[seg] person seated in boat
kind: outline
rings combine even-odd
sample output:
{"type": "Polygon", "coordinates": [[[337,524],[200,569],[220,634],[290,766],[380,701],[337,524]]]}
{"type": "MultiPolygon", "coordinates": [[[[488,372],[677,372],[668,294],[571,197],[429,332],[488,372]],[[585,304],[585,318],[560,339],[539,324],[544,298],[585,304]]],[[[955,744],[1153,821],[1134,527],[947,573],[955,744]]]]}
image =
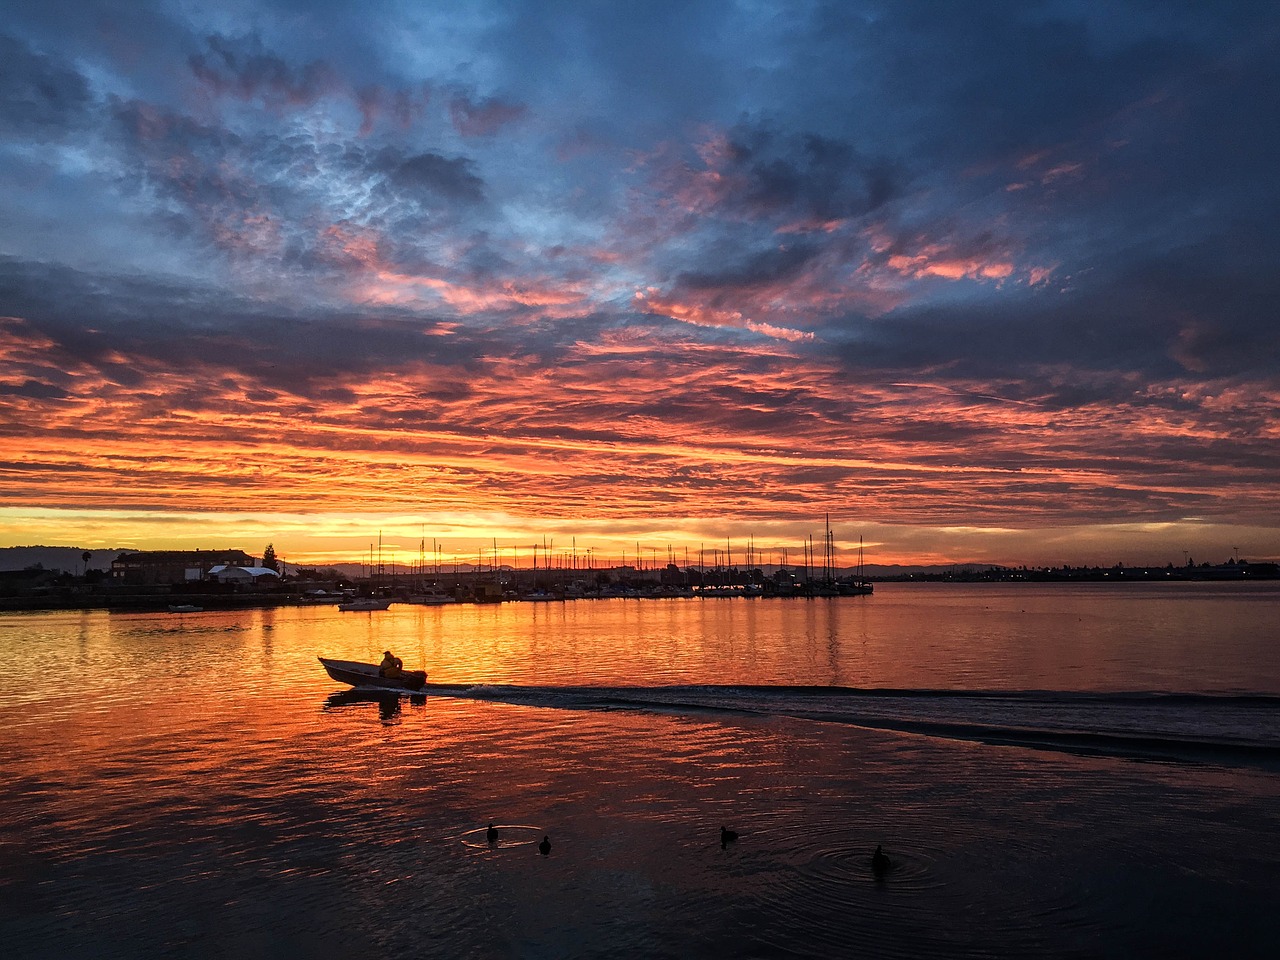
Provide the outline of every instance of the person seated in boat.
{"type": "Polygon", "coordinates": [[[395,656],[389,650],[384,652],[384,657],[380,665],[379,670],[380,675],[384,678],[400,678],[403,674],[403,664],[401,659],[395,656]]]}

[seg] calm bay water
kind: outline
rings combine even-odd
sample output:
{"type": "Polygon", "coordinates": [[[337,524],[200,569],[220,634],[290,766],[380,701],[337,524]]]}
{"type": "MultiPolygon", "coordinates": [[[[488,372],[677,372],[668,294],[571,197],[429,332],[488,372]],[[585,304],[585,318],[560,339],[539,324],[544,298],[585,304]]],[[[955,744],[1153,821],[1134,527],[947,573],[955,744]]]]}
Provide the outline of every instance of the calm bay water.
{"type": "Polygon", "coordinates": [[[409,608],[359,615],[325,607],[173,615],[57,612],[0,616],[0,940],[11,957],[666,956],[1272,956],[1280,937],[1273,901],[1280,867],[1280,589],[1273,585],[887,586],[868,599],[627,601],[409,608]],[[450,689],[424,697],[352,698],[320,670],[316,655],[376,662],[387,647],[450,689]],[[869,854],[882,843],[895,865],[883,880],[871,875],[869,854]],[[739,830],[742,838],[722,849],[720,824],[739,830]],[[502,828],[496,846],[482,836],[490,819],[502,828]]]}

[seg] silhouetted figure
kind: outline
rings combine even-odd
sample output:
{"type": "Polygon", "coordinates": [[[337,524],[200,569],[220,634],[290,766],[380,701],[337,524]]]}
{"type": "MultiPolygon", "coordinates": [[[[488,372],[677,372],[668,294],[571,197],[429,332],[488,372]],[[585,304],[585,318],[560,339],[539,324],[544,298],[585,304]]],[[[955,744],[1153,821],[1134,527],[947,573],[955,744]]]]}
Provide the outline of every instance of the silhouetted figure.
{"type": "Polygon", "coordinates": [[[877,847],[871,858],[871,865],[874,876],[881,877],[887,873],[891,866],[890,858],[883,851],[881,845],[877,845],[877,847]]]}
{"type": "Polygon", "coordinates": [[[544,837],[538,846],[540,853],[544,856],[549,855],[551,848],[551,843],[548,836],[544,834],[544,837]]]}
{"type": "Polygon", "coordinates": [[[722,825],[720,838],[722,847],[722,849],[726,848],[728,843],[738,840],[738,835],[737,831],[729,830],[722,825]]]}
{"type": "Polygon", "coordinates": [[[401,659],[393,655],[391,651],[388,650],[384,652],[384,657],[379,667],[379,672],[382,677],[387,678],[400,678],[403,674],[403,664],[401,659]]]}
{"type": "Polygon", "coordinates": [[[496,843],[498,836],[498,830],[492,821],[491,821],[488,826],[486,833],[486,838],[489,843],[496,843]]]}

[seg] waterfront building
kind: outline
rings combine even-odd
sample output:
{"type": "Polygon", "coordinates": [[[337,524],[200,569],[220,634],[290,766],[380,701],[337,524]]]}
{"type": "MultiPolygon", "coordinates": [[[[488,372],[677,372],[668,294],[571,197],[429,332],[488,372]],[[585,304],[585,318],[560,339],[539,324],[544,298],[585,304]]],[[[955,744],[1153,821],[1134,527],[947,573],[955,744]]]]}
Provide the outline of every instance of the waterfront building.
{"type": "Polygon", "coordinates": [[[243,584],[247,585],[256,584],[260,582],[279,582],[280,574],[275,570],[262,566],[243,566],[228,564],[219,564],[209,569],[205,578],[224,583],[243,584]]]}
{"type": "Polygon", "coordinates": [[[112,582],[133,585],[182,584],[206,579],[213,568],[220,565],[248,568],[257,566],[257,560],[238,549],[226,550],[198,550],[191,551],[142,551],[122,554],[113,561],[111,568],[112,582]]]}

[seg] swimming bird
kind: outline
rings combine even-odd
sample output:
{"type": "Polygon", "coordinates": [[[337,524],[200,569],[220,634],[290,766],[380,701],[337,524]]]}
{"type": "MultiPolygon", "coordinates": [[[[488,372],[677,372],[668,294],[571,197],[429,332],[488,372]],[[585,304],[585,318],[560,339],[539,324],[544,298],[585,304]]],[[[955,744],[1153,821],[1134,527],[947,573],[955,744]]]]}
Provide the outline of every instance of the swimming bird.
{"type": "Polygon", "coordinates": [[[498,831],[493,822],[491,821],[488,826],[486,833],[486,838],[489,843],[495,843],[498,838],[498,831]]]}
{"type": "Polygon", "coordinates": [[[739,835],[736,831],[729,830],[722,825],[720,837],[722,848],[724,848],[729,842],[736,841],[739,835]]]}
{"type": "Polygon", "coordinates": [[[551,843],[548,836],[544,834],[544,837],[538,846],[540,853],[544,856],[549,855],[551,848],[551,843]]]}
{"type": "Polygon", "coordinates": [[[871,865],[873,873],[877,876],[881,876],[889,870],[891,863],[890,859],[882,850],[882,846],[878,845],[871,858],[871,865]]]}

